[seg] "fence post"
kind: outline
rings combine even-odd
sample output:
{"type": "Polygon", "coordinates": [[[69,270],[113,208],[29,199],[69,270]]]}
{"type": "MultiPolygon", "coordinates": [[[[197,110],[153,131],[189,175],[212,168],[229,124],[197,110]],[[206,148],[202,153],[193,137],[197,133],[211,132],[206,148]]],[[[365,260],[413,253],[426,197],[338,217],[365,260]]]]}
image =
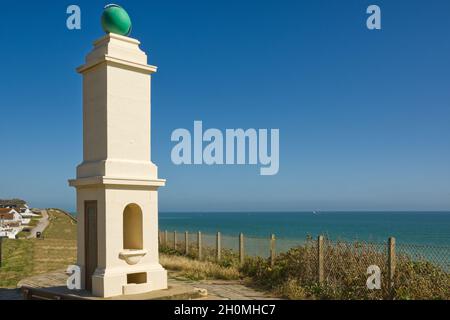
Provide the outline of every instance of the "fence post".
{"type": "Polygon", "coordinates": [[[198,259],[201,260],[202,260],[202,235],[200,231],[198,233],[198,259]]]}
{"type": "Polygon", "coordinates": [[[270,244],[270,263],[271,267],[273,267],[275,263],[275,243],[276,239],[274,234],[271,235],[270,244]]]}
{"type": "Polygon", "coordinates": [[[164,232],[164,244],[167,248],[168,244],[168,232],[166,229],[164,232]]]}
{"type": "Polygon", "coordinates": [[[188,255],[189,247],[189,235],[187,230],[185,233],[185,254],[188,255]]]}
{"type": "Polygon", "coordinates": [[[388,240],[388,269],[389,285],[389,289],[391,293],[394,288],[394,280],[396,264],[396,259],[395,246],[396,242],[394,237],[390,237],[388,240]]]}
{"type": "Polygon", "coordinates": [[[221,259],[221,233],[219,232],[217,232],[216,241],[216,257],[217,261],[220,261],[221,259]]]}
{"type": "Polygon", "coordinates": [[[317,254],[317,259],[318,263],[317,267],[318,273],[318,278],[319,284],[323,284],[324,280],[324,238],[323,236],[319,236],[318,238],[317,249],[318,247],[317,254]]]}
{"type": "Polygon", "coordinates": [[[244,234],[242,233],[240,233],[239,240],[239,252],[240,264],[242,265],[244,262],[245,253],[244,252],[244,234]]]}
{"type": "Polygon", "coordinates": [[[173,236],[174,242],[173,247],[174,245],[174,250],[177,250],[177,233],[175,230],[173,236]]]}

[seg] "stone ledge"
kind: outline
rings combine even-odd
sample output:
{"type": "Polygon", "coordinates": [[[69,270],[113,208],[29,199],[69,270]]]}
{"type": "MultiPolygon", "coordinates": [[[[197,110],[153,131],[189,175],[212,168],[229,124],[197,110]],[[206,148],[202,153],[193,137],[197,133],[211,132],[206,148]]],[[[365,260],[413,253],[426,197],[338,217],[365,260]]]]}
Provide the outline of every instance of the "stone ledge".
{"type": "Polygon", "coordinates": [[[95,177],[81,178],[77,179],[69,180],[69,185],[73,187],[83,187],[99,185],[108,185],[115,186],[113,185],[128,186],[154,187],[158,188],[165,186],[167,180],[161,179],[146,180],[138,179],[123,178],[105,177],[97,176],[95,177]]]}
{"type": "Polygon", "coordinates": [[[125,295],[109,298],[104,298],[94,297],[90,292],[83,290],[69,290],[65,285],[65,281],[68,277],[63,270],[27,278],[19,282],[18,286],[23,294],[23,298],[29,300],[189,300],[203,298],[207,296],[207,291],[203,289],[199,289],[189,285],[183,285],[176,283],[169,283],[168,289],[154,291],[146,293],[133,295],[125,295]]]}

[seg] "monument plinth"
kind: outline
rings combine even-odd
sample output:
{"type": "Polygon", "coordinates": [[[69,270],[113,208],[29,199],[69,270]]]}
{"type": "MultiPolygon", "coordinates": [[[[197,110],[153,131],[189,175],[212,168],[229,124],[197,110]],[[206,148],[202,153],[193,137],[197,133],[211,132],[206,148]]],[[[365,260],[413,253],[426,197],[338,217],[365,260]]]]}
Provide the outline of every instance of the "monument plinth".
{"type": "Polygon", "coordinates": [[[83,76],[83,161],[77,168],[77,179],[68,181],[70,185],[76,188],[77,196],[78,226],[78,252],[77,263],[82,269],[82,287],[100,297],[111,297],[126,294],[136,294],[167,288],[167,273],[159,263],[158,246],[158,188],[165,185],[165,180],[158,179],[157,167],[151,162],[151,74],[155,73],[157,68],[147,64],[147,56],[139,47],[139,41],[125,36],[110,33],[95,42],[92,52],[87,55],[85,64],[76,70],[83,76]]]}

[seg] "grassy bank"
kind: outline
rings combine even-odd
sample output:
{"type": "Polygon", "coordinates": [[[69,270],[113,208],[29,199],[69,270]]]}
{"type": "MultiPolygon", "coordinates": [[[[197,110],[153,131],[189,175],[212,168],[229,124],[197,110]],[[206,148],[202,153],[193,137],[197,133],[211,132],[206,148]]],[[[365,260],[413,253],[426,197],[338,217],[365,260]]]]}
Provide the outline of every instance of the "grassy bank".
{"type": "Polygon", "coordinates": [[[56,210],[48,210],[50,222],[49,226],[44,232],[44,239],[40,240],[34,239],[3,240],[3,265],[0,271],[0,287],[5,288],[14,288],[21,279],[34,275],[65,268],[69,265],[74,263],[76,259],[76,223],[67,216],[61,212],[56,210]]]}
{"type": "Polygon", "coordinates": [[[271,268],[269,260],[258,258],[247,259],[240,272],[252,278],[252,280],[261,287],[292,299],[349,299],[353,300],[368,299],[397,299],[401,300],[420,299],[450,299],[450,274],[446,273],[441,267],[425,260],[414,260],[406,255],[398,254],[393,287],[389,286],[386,264],[387,258],[386,254],[368,245],[355,244],[351,245],[342,245],[338,243],[327,247],[326,258],[331,262],[325,265],[325,279],[321,284],[317,281],[316,271],[315,246],[309,245],[299,246],[277,256],[275,265],[271,268]],[[381,270],[381,290],[368,290],[366,284],[368,276],[366,268],[370,265],[378,265],[381,270]]]}
{"type": "Polygon", "coordinates": [[[12,288],[16,286],[17,282],[23,278],[32,274],[33,270],[33,251],[34,247],[32,241],[24,240],[11,240],[7,239],[3,241],[3,249],[2,256],[3,254],[2,266],[0,269],[0,288],[12,288]]]}
{"type": "Polygon", "coordinates": [[[258,257],[246,257],[244,264],[239,264],[238,255],[228,250],[222,251],[222,259],[219,263],[214,261],[214,249],[204,247],[203,251],[213,251],[205,255],[202,261],[195,260],[197,256],[195,247],[190,248],[190,254],[184,257],[182,252],[166,247],[161,247],[162,259],[168,267],[176,269],[179,275],[192,279],[241,279],[262,289],[270,292],[278,296],[290,299],[394,299],[450,299],[450,274],[437,265],[423,259],[415,260],[405,254],[397,254],[397,263],[393,288],[389,287],[386,269],[387,254],[378,247],[370,244],[352,243],[328,243],[325,247],[324,280],[320,284],[317,275],[317,248],[315,242],[311,241],[303,245],[293,248],[287,252],[277,255],[274,266],[272,266],[269,259],[258,257]],[[381,270],[381,290],[368,290],[366,284],[367,276],[367,269],[368,265],[378,265],[381,270]]]}

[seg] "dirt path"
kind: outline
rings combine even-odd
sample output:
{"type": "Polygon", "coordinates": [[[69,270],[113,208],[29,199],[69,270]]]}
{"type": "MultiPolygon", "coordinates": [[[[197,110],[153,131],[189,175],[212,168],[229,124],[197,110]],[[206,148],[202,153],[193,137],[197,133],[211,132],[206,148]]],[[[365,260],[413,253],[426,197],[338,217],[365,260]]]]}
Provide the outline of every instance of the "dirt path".
{"type": "Polygon", "coordinates": [[[49,217],[47,211],[48,210],[41,210],[42,217],[36,226],[32,229],[28,238],[36,238],[37,231],[38,232],[40,232],[42,234],[44,230],[48,227],[49,223],[49,217]]]}

